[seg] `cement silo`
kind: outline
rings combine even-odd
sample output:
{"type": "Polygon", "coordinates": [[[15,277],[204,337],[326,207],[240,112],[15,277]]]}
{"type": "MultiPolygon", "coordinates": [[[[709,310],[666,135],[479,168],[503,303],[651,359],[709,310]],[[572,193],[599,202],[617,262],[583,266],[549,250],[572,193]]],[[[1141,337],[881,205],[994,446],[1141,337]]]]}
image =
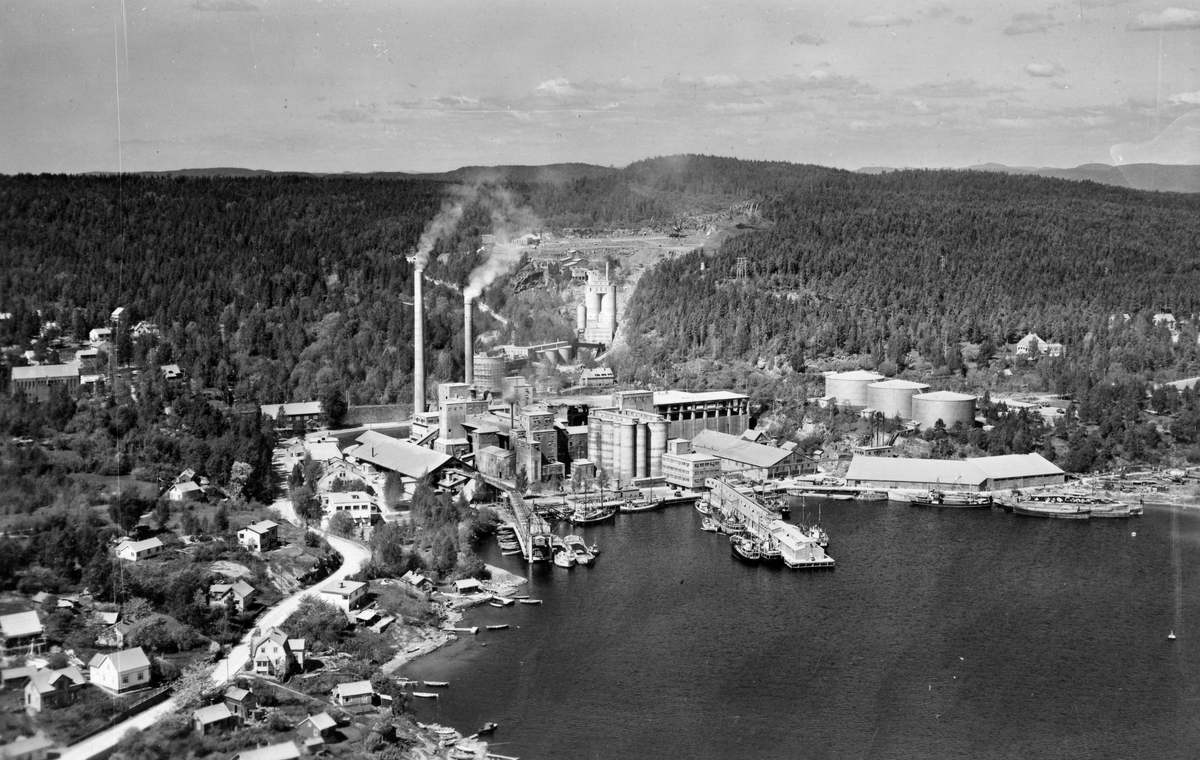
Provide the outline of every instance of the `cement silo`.
{"type": "Polygon", "coordinates": [[[668,424],[664,421],[653,421],[648,424],[649,433],[650,477],[662,477],[661,457],[667,447],[668,424]]]}
{"type": "Polygon", "coordinates": [[[912,419],[912,400],[915,395],[925,392],[930,387],[926,384],[898,379],[888,379],[868,385],[867,390],[866,405],[890,418],[898,416],[904,419],[912,419]]]}
{"type": "Polygon", "coordinates": [[[881,375],[867,371],[856,370],[845,372],[833,372],[825,375],[825,396],[835,398],[840,405],[847,405],[861,407],[868,406],[867,393],[868,386],[885,378],[881,375]]]}
{"type": "Polygon", "coordinates": [[[929,393],[919,394],[912,397],[912,419],[919,424],[921,430],[932,429],[940,418],[948,431],[957,423],[961,423],[964,428],[968,429],[974,424],[976,400],[976,396],[947,391],[939,391],[929,393]]]}
{"type": "Polygon", "coordinates": [[[577,314],[577,319],[576,326],[577,332],[582,333],[585,331],[587,323],[587,308],[584,303],[580,303],[577,307],[576,316],[577,314]]]}

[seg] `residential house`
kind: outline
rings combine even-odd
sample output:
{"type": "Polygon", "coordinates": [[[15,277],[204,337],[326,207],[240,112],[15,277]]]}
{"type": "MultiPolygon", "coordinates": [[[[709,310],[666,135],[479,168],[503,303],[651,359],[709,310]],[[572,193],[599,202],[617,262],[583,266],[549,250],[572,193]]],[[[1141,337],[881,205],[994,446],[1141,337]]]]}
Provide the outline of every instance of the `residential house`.
{"type": "Polygon", "coordinates": [[[244,750],[233,755],[229,760],[298,760],[301,756],[301,751],[295,743],[291,741],[249,750],[244,750]]]}
{"type": "Polygon", "coordinates": [[[373,525],[382,520],[382,513],[375,497],[361,491],[323,493],[320,498],[322,506],[327,516],[331,517],[336,514],[340,513],[348,515],[357,525],[373,525]]]}
{"type": "Polygon", "coordinates": [[[369,680],[364,680],[340,684],[332,690],[332,698],[335,704],[343,707],[357,705],[372,705],[374,698],[374,689],[369,680]]]}
{"type": "Polygon", "coordinates": [[[161,540],[157,537],[139,541],[135,541],[125,538],[118,544],[116,552],[118,557],[125,560],[136,562],[145,560],[157,556],[163,552],[164,546],[161,540]]]}
{"type": "Polygon", "coordinates": [[[580,378],[580,385],[588,387],[609,387],[615,385],[615,376],[613,370],[607,367],[599,367],[595,368],[582,370],[580,378]]]}
{"type": "Polygon", "coordinates": [[[166,493],[166,498],[171,501],[193,501],[202,500],[205,495],[203,489],[198,483],[190,481],[185,481],[176,483],[169,488],[166,493]]]}
{"type": "Polygon", "coordinates": [[[103,629],[97,637],[96,642],[98,646],[117,648],[125,647],[129,642],[134,629],[133,624],[124,621],[120,621],[103,629]]]}
{"type": "Polygon", "coordinates": [[[475,579],[470,578],[455,580],[455,589],[458,594],[465,594],[478,593],[483,590],[480,582],[475,579]]]}
{"type": "Polygon", "coordinates": [[[71,704],[76,700],[80,691],[86,686],[87,682],[77,667],[72,666],[57,670],[40,670],[33,673],[25,685],[25,708],[39,713],[42,709],[61,707],[71,704]]]}
{"type": "Polygon", "coordinates": [[[26,653],[35,654],[41,652],[45,645],[44,630],[36,611],[27,611],[5,615],[0,615],[0,655],[7,655],[19,653],[26,653]]]}
{"type": "Polygon", "coordinates": [[[100,346],[111,341],[112,337],[112,330],[109,328],[93,328],[89,333],[89,341],[92,346],[100,346]]]}
{"type": "Polygon", "coordinates": [[[230,710],[224,702],[196,709],[192,714],[193,727],[200,736],[204,736],[237,728],[239,722],[237,717],[230,710]]]}
{"type": "Polygon", "coordinates": [[[418,574],[410,569],[400,580],[407,583],[414,588],[421,591],[429,591],[433,585],[431,581],[425,576],[418,574]]]}
{"type": "Polygon", "coordinates": [[[0,670],[0,688],[6,689],[11,688],[23,689],[25,685],[33,674],[38,672],[39,668],[29,665],[17,667],[7,668],[0,670]]]}
{"type": "Polygon", "coordinates": [[[238,687],[232,686],[226,690],[223,696],[223,702],[232,714],[243,724],[257,707],[256,697],[252,691],[238,687]]]}
{"type": "Polygon", "coordinates": [[[239,579],[233,583],[213,584],[209,589],[208,597],[210,606],[222,606],[232,599],[236,610],[240,612],[245,612],[248,606],[252,604],[257,592],[255,588],[243,580],[239,579]]]}
{"type": "Polygon", "coordinates": [[[238,540],[240,544],[260,553],[270,551],[278,547],[279,543],[278,534],[278,524],[269,520],[265,520],[250,525],[243,529],[238,531],[238,540]]]}
{"type": "Polygon", "coordinates": [[[292,651],[289,639],[285,633],[277,628],[272,628],[260,639],[255,642],[251,649],[254,672],[260,675],[268,675],[282,678],[299,667],[299,663],[292,651]]]}
{"type": "Polygon", "coordinates": [[[92,684],[116,694],[147,687],[151,684],[150,663],[142,648],[139,647],[107,654],[98,654],[89,662],[90,678],[92,684]]]}
{"type": "Polygon", "coordinates": [[[347,614],[364,604],[368,590],[368,584],[364,582],[343,580],[320,589],[321,598],[337,607],[347,614]]]}
{"type": "Polygon", "coordinates": [[[61,751],[59,747],[40,730],[36,734],[30,737],[19,738],[7,744],[0,745],[0,757],[4,760],[46,760],[59,757],[61,751]]]}
{"type": "Polygon", "coordinates": [[[336,721],[326,711],[315,715],[310,715],[298,724],[295,730],[298,736],[308,745],[326,743],[332,739],[337,726],[336,721]]]}
{"type": "Polygon", "coordinates": [[[169,383],[177,380],[182,377],[182,372],[178,364],[167,364],[165,365],[160,365],[159,369],[164,380],[169,383]]]}

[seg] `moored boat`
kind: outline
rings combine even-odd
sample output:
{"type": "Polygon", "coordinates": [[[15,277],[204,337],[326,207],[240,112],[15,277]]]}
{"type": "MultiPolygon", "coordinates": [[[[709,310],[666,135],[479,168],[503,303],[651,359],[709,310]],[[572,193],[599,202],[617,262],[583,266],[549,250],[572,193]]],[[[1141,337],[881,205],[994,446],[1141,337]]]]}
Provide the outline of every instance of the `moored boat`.
{"type": "Polygon", "coordinates": [[[697,499],[695,503],[695,509],[703,515],[711,515],[711,508],[705,499],[697,499]]]}
{"type": "Polygon", "coordinates": [[[778,544],[773,540],[768,539],[759,543],[759,550],[761,562],[765,564],[778,564],[782,562],[782,552],[778,544]]]}
{"type": "Polygon", "coordinates": [[[509,628],[508,624],[496,624],[494,625],[486,625],[486,630],[501,630],[509,628]]]}
{"type": "Polygon", "coordinates": [[[627,501],[620,505],[619,511],[630,513],[654,511],[660,508],[663,504],[662,500],[645,499],[627,501]]]}
{"type": "Polygon", "coordinates": [[[426,680],[422,682],[425,687],[449,687],[449,682],[445,681],[432,681],[426,680]]]}
{"type": "Polygon", "coordinates": [[[1024,500],[1013,504],[1013,512],[1018,515],[1061,519],[1089,519],[1091,510],[1079,504],[1041,502],[1024,500]]]}
{"type": "Polygon", "coordinates": [[[413,697],[422,698],[430,698],[437,699],[439,696],[439,694],[435,692],[421,692],[415,691],[411,693],[413,697]]]}
{"type": "Polygon", "coordinates": [[[530,561],[535,562],[543,562],[550,561],[551,557],[551,545],[547,536],[543,535],[537,535],[532,537],[531,542],[531,556],[530,561]]]}
{"type": "Polygon", "coordinates": [[[594,562],[595,556],[588,548],[581,537],[573,534],[568,536],[564,539],[568,549],[573,553],[577,564],[589,566],[594,562]]]}
{"type": "Polygon", "coordinates": [[[719,532],[719,527],[716,521],[707,516],[702,519],[701,526],[701,530],[708,532],[719,532]]]}
{"type": "Polygon", "coordinates": [[[748,563],[755,564],[759,562],[761,558],[761,552],[756,541],[746,536],[732,536],[730,540],[731,550],[734,556],[743,561],[748,563]]]}
{"type": "Polygon", "coordinates": [[[951,491],[932,490],[914,495],[909,502],[911,506],[927,506],[969,508],[982,508],[992,506],[993,500],[991,495],[961,491],[951,491]]]}
{"type": "Polygon", "coordinates": [[[614,517],[617,512],[616,507],[606,506],[598,507],[578,508],[571,514],[570,519],[571,523],[577,525],[582,525],[595,524],[606,521],[614,517]]]}

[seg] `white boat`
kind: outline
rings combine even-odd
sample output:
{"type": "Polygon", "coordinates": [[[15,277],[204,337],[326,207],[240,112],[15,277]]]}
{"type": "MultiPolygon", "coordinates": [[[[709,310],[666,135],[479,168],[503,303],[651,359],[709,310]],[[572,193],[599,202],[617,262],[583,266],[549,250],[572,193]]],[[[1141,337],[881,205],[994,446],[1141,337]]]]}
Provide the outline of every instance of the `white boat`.
{"type": "Polygon", "coordinates": [[[514,599],[499,596],[495,596],[491,599],[495,606],[509,606],[515,603],[514,599]]]}
{"type": "Polygon", "coordinates": [[[1173,629],[1169,634],[1168,636],[1168,640],[1175,640],[1177,636],[1173,633],[1173,629]]]}
{"type": "Polygon", "coordinates": [[[710,532],[718,532],[719,529],[715,521],[710,517],[706,517],[702,519],[701,528],[703,531],[710,532]]]}
{"type": "Polygon", "coordinates": [[[703,515],[711,515],[711,508],[705,499],[698,499],[695,504],[695,509],[703,515]]]}
{"type": "Polygon", "coordinates": [[[433,681],[425,680],[422,684],[426,687],[447,687],[450,685],[449,682],[443,681],[433,681]]]}
{"type": "Polygon", "coordinates": [[[508,624],[498,624],[494,625],[486,625],[487,630],[501,630],[509,628],[508,624]]]}
{"type": "Polygon", "coordinates": [[[518,600],[521,604],[534,605],[538,605],[542,604],[542,599],[522,599],[518,600]]]}
{"type": "Polygon", "coordinates": [[[564,548],[561,548],[554,552],[553,561],[556,567],[568,568],[572,568],[576,563],[575,555],[564,548]]]}
{"type": "Polygon", "coordinates": [[[439,694],[432,692],[419,692],[415,691],[411,693],[413,697],[422,698],[430,698],[437,699],[439,696],[439,694]]]}
{"type": "Polygon", "coordinates": [[[589,566],[594,562],[595,555],[585,544],[581,536],[573,534],[566,536],[564,540],[569,551],[573,552],[577,564],[589,566]]]}

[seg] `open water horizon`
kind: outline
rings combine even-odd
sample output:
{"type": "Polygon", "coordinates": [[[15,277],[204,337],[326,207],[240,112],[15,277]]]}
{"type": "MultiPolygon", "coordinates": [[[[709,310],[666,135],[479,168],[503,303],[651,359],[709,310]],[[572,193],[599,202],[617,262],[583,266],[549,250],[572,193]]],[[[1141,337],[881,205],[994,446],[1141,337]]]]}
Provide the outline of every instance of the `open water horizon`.
{"type": "MultiPolygon", "coordinates": [[[[1198,612],[1186,600],[1200,578],[1200,511],[1149,505],[1141,519],[1071,521],[1021,517],[995,510],[917,508],[881,502],[823,502],[820,511],[837,569],[812,572],[743,565],[731,556],[727,538],[699,531],[700,515],[689,506],[617,517],[614,522],[577,531],[603,550],[595,565],[565,570],[502,556],[493,541],[483,552],[484,560],[530,579],[521,590],[544,604],[470,610],[463,625],[510,624],[510,629],[469,635],[401,669],[398,675],[451,682],[439,700],[412,700],[418,719],[473,732],[487,720],[499,723],[492,750],[527,760],[558,758],[1031,758],[1191,758],[1200,746],[1200,674],[1189,633],[1200,635],[1198,612]]],[[[803,519],[798,499],[792,516],[803,519]]],[[[811,519],[818,503],[807,500],[811,519]]]]}

